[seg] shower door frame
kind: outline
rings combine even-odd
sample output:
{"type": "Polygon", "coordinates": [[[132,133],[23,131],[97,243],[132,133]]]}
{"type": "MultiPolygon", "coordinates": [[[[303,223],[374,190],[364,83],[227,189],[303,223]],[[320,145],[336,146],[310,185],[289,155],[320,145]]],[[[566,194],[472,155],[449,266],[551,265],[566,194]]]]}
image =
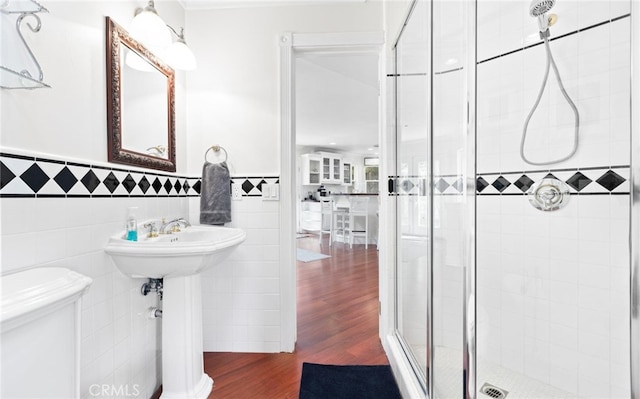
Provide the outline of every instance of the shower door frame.
{"type": "Polygon", "coordinates": [[[463,292],[464,303],[463,320],[463,357],[464,395],[465,399],[475,399],[477,391],[476,382],[476,347],[476,268],[477,264],[476,253],[477,198],[476,194],[477,152],[476,134],[477,96],[477,1],[466,2],[467,24],[466,23],[467,35],[466,67],[467,115],[466,146],[467,155],[466,170],[466,199],[470,205],[466,207],[467,213],[468,231],[466,257],[463,262],[466,270],[463,292]]]}
{"type": "Polygon", "coordinates": [[[640,10],[640,4],[636,1],[630,1],[631,5],[631,83],[631,99],[630,103],[631,111],[631,139],[630,170],[631,174],[630,201],[630,301],[630,356],[631,398],[640,398],[640,49],[640,10]]]}
{"type": "MultiPolygon", "coordinates": [[[[465,140],[466,160],[465,178],[466,213],[467,228],[465,232],[465,247],[463,264],[465,268],[463,291],[464,307],[462,315],[463,319],[463,387],[465,399],[476,399],[476,334],[475,325],[476,303],[475,299],[476,287],[476,156],[476,68],[477,64],[476,27],[476,1],[467,1],[465,5],[466,21],[465,34],[468,45],[467,57],[464,66],[466,70],[466,99],[467,103],[465,140]]],[[[427,294],[427,322],[426,387],[421,385],[419,375],[411,381],[403,381],[403,388],[410,384],[416,393],[423,388],[428,398],[434,398],[434,357],[433,326],[433,204],[433,190],[429,190],[430,201],[430,236],[429,243],[430,249],[427,294]]],[[[429,183],[433,186],[433,95],[433,53],[434,49],[433,36],[433,2],[442,0],[424,0],[428,3],[430,27],[429,52],[429,117],[428,121],[430,149],[429,183]]],[[[397,80],[397,46],[419,0],[414,0],[409,8],[402,28],[394,44],[394,74],[397,80]]],[[[416,371],[405,352],[404,372],[410,369],[416,374],[416,371]]],[[[394,106],[397,119],[397,91],[398,87],[397,82],[394,86],[394,106]]],[[[396,336],[395,343],[406,352],[401,338],[396,336]]],[[[396,220],[396,241],[398,240],[399,220],[396,220]]],[[[398,280],[396,258],[395,279],[398,280]]],[[[397,296],[395,300],[396,307],[395,312],[397,317],[397,296]]],[[[399,334],[394,327],[395,335],[399,334]]],[[[396,209],[396,219],[398,214],[396,209]]]]}
{"type": "MultiPolygon", "coordinates": [[[[400,279],[398,269],[399,255],[397,250],[394,255],[394,276],[395,286],[393,290],[394,299],[393,332],[393,340],[386,344],[396,353],[402,353],[404,363],[395,365],[392,361],[392,367],[403,370],[397,372],[406,377],[410,372],[413,376],[410,381],[403,381],[408,386],[401,386],[400,389],[410,389],[409,393],[424,395],[428,398],[433,398],[433,336],[432,332],[433,320],[433,271],[433,256],[432,252],[433,244],[433,201],[430,183],[428,189],[429,205],[429,230],[428,281],[425,290],[427,300],[426,313],[426,343],[425,376],[419,375],[420,371],[415,359],[416,355],[405,341],[398,329],[399,306],[398,297],[399,290],[398,285],[400,279]]],[[[433,19],[433,0],[413,0],[408,8],[402,27],[396,38],[392,47],[393,53],[393,69],[394,83],[393,87],[394,113],[394,138],[395,144],[394,161],[397,177],[399,173],[398,160],[399,156],[398,133],[398,79],[400,75],[398,71],[398,47],[419,1],[428,2],[428,19],[430,32],[428,43],[428,91],[427,95],[428,103],[428,119],[427,123],[429,147],[427,153],[429,157],[427,174],[429,183],[433,181],[432,168],[432,111],[433,91],[432,87],[433,19]]],[[[399,203],[397,195],[394,202],[395,228],[395,247],[401,247],[401,223],[399,215],[399,203]]],[[[396,189],[398,184],[396,180],[396,189]]]]}

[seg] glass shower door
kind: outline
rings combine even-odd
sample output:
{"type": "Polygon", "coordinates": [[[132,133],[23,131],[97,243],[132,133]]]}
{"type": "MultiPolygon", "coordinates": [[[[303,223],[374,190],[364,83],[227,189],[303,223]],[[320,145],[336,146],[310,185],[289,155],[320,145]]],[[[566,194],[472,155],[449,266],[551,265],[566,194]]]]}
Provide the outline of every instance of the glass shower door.
{"type": "Polygon", "coordinates": [[[397,178],[395,184],[397,211],[396,303],[397,307],[396,329],[397,335],[424,389],[428,386],[429,373],[428,336],[429,327],[427,306],[430,293],[430,200],[429,196],[430,152],[429,120],[430,66],[430,40],[429,23],[430,3],[419,1],[414,4],[410,18],[396,45],[396,141],[397,178]]]}
{"type": "Polygon", "coordinates": [[[432,25],[433,34],[432,117],[433,209],[433,350],[433,398],[463,398],[465,386],[465,345],[465,299],[470,290],[466,281],[473,247],[469,245],[472,235],[473,222],[469,219],[474,210],[473,189],[468,193],[469,181],[473,182],[473,165],[468,165],[469,146],[467,124],[467,76],[465,47],[467,27],[466,20],[468,2],[434,1],[432,25]]]}
{"type": "Polygon", "coordinates": [[[465,358],[465,296],[468,292],[467,273],[473,247],[468,245],[472,236],[470,218],[474,210],[473,188],[470,193],[467,187],[473,187],[474,174],[468,163],[469,146],[467,124],[467,71],[463,68],[465,57],[467,2],[417,0],[396,46],[396,121],[397,143],[397,224],[398,255],[396,263],[397,289],[397,331],[429,398],[462,398],[466,387],[465,358]]]}

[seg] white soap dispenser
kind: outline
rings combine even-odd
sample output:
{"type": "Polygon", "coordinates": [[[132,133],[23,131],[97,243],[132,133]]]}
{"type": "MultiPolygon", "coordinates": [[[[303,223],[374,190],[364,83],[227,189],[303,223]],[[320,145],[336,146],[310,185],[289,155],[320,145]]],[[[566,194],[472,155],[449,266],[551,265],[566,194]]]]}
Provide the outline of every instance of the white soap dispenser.
{"type": "Polygon", "coordinates": [[[132,241],[138,241],[138,233],[137,229],[138,229],[137,223],[136,216],[137,207],[129,207],[128,212],[126,226],[126,239],[132,241]]]}

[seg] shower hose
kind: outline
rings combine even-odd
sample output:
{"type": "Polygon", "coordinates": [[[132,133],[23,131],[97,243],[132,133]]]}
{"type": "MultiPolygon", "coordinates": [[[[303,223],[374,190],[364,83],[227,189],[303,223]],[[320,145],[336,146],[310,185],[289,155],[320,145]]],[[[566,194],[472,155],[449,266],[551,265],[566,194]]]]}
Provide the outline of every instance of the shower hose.
{"type": "Polygon", "coordinates": [[[533,107],[527,117],[524,126],[520,146],[520,154],[522,159],[527,163],[533,165],[548,165],[558,163],[566,160],[570,158],[576,153],[578,146],[578,135],[580,123],[579,113],[577,108],[567,93],[564,87],[555,62],[552,55],[548,38],[548,30],[546,34],[542,34],[546,51],[547,59],[545,73],[543,81],[537,98],[533,107]],[[527,129],[531,118],[538,106],[540,102],[546,86],[549,74],[550,66],[552,66],[557,80],[558,85],[564,97],[572,109],[575,116],[573,148],[569,154],[557,160],[542,162],[535,162],[528,159],[525,155],[524,149],[527,133],[527,129]]]}

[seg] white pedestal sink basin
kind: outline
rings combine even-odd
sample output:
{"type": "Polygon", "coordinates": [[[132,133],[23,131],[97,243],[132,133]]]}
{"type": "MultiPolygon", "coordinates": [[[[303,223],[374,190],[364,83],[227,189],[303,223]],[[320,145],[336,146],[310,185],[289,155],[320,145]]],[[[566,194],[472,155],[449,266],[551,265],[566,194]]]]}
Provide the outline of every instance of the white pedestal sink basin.
{"type": "Polygon", "coordinates": [[[105,250],[113,258],[116,265],[125,275],[134,278],[163,278],[162,360],[163,370],[163,392],[161,398],[168,399],[207,398],[213,386],[213,381],[203,370],[202,305],[200,272],[217,264],[229,255],[246,237],[246,233],[241,229],[213,226],[192,226],[180,232],[153,238],[140,237],[138,242],[126,241],[124,231],[110,238],[105,250]]]}

